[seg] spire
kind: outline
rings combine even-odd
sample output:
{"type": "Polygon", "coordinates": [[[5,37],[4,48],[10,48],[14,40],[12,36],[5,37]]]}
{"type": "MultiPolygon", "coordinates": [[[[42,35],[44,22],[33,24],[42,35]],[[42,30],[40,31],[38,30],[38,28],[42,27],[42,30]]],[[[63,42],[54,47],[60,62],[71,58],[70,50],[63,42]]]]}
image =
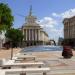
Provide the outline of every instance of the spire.
{"type": "Polygon", "coordinates": [[[33,15],[32,14],[32,6],[31,4],[29,12],[29,16],[33,15]]]}

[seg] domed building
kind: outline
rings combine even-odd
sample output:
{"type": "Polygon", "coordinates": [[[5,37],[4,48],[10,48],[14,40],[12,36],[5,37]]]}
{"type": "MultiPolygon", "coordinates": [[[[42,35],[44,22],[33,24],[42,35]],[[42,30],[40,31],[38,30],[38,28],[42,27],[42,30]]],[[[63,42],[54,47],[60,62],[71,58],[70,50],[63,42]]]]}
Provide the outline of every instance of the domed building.
{"type": "Polygon", "coordinates": [[[22,31],[24,36],[23,42],[23,46],[29,46],[40,45],[44,45],[48,43],[49,42],[49,38],[48,35],[38,23],[36,23],[37,18],[36,17],[32,15],[32,6],[31,6],[29,11],[29,15],[27,17],[26,15],[25,22],[22,27],[22,31]]]}

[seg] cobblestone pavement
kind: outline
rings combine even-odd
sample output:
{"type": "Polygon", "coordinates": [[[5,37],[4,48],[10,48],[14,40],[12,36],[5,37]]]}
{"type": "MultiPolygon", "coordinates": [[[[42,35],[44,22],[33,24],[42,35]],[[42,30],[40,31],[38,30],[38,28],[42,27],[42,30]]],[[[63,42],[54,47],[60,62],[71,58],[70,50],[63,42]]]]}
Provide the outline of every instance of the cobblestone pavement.
{"type": "MultiPolygon", "coordinates": [[[[37,54],[39,53],[36,54],[39,58],[36,59],[39,61],[43,61],[46,65],[44,66],[48,67],[47,66],[51,68],[51,70],[49,74],[50,75],[75,75],[75,50],[74,52],[74,56],[70,59],[65,59],[61,56],[61,52],[49,53],[48,54],[46,53],[45,57],[42,52],[42,55],[41,53],[37,54]],[[40,55],[41,55],[41,56],[40,57],[40,55]],[[43,58],[43,56],[44,56],[44,57],[43,58]]],[[[35,53],[33,54],[35,55],[35,53]]],[[[45,54],[45,53],[44,52],[44,54],[45,54]]]]}
{"type": "MultiPolygon", "coordinates": [[[[45,63],[44,67],[50,67],[51,68],[51,71],[47,75],[75,75],[75,51],[73,51],[73,57],[71,59],[65,59],[61,55],[62,52],[61,51],[56,51],[56,52],[55,51],[52,51],[52,52],[33,52],[29,54],[35,55],[37,57],[35,61],[41,61],[45,63]]],[[[39,73],[40,74],[34,73],[34,74],[29,74],[29,73],[27,75],[43,75],[39,73]]],[[[1,52],[0,52],[1,53],[1,52]]],[[[2,52],[3,53],[3,52],[2,52]]],[[[3,54],[2,54],[3,55],[3,54]]]]}

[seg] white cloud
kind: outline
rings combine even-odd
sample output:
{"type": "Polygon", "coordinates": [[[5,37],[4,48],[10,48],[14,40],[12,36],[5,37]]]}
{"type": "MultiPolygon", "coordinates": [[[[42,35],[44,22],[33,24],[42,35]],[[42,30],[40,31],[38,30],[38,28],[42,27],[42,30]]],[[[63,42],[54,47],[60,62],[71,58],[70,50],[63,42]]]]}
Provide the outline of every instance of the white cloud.
{"type": "Polygon", "coordinates": [[[39,20],[38,24],[39,23],[42,27],[48,27],[53,28],[55,24],[56,26],[57,22],[57,21],[50,17],[44,17],[43,19],[39,20]]]}
{"type": "Polygon", "coordinates": [[[69,18],[75,16],[75,8],[73,9],[69,9],[69,10],[59,14],[55,13],[53,13],[51,14],[55,17],[65,18],[69,18]]]}
{"type": "Polygon", "coordinates": [[[55,39],[53,40],[57,41],[60,35],[62,37],[63,36],[63,32],[62,25],[60,28],[60,23],[58,23],[58,20],[54,18],[50,17],[45,17],[42,19],[38,21],[40,22],[38,22],[44,29],[44,31],[45,29],[48,34],[50,38],[51,39],[55,39]]]}
{"type": "MultiPolygon", "coordinates": [[[[62,22],[64,18],[69,18],[75,16],[75,7],[74,9],[70,9],[62,13],[57,14],[59,13],[52,13],[52,16],[54,16],[54,18],[60,26],[61,25],[62,25],[62,22]]],[[[54,34],[51,36],[49,37],[54,37],[56,40],[56,42],[58,37],[63,37],[63,27],[61,26],[59,29],[55,27],[56,28],[52,28],[50,31],[50,34],[54,34]]]]}
{"type": "Polygon", "coordinates": [[[52,13],[53,16],[56,17],[61,17],[56,13],[52,13]]]}
{"type": "Polygon", "coordinates": [[[64,36],[62,35],[63,33],[63,28],[57,29],[56,28],[51,31],[54,33],[59,37],[60,36],[64,36]]]}
{"type": "Polygon", "coordinates": [[[55,17],[51,18],[53,17],[45,17],[42,19],[38,21],[40,22],[38,22],[48,33],[50,38],[56,40],[57,41],[59,37],[63,37],[63,27],[62,22],[64,18],[69,18],[73,16],[75,16],[75,8],[73,9],[69,9],[69,10],[62,13],[57,14],[59,13],[53,13],[51,14],[55,17]]]}
{"type": "Polygon", "coordinates": [[[62,17],[65,18],[69,18],[73,16],[75,16],[75,9],[71,9],[69,10],[64,13],[62,13],[62,17]]]}
{"type": "Polygon", "coordinates": [[[55,28],[45,28],[45,30],[48,34],[50,39],[54,39],[57,43],[59,37],[63,37],[63,28],[59,28],[58,30],[55,26],[55,28]]]}
{"type": "Polygon", "coordinates": [[[63,28],[57,29],[59,28],[55,28],[50,30],[50,36],[49,34],[50,37],[55,39],[57,41],[59,37],[63,37],[63,28]]]}

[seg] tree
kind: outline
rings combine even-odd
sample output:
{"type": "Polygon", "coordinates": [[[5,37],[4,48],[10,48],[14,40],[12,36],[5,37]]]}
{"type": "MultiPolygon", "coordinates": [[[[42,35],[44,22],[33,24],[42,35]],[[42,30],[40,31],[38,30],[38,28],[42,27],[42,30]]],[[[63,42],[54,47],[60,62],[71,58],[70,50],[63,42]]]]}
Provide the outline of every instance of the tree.
{"type": "Polygon", "coordinates": [[[12,41],[13,47],[17,47],[19,44],[20,43],[21,43],[23,39],[23,35],[21,31],[22,30],[16,29],[12,28],[14,29],[9,29],[6,33],[5,35],[7,39],[8,37],[9,41],[12,41]]]}
{"type": "Polygon", "coordinates": [[[0,31],[10,29],[11,28],[13,24],[14,18],[12,15],[12,14],[11,10],[7,4],[1,3],[0,4],[0,31]]]}

